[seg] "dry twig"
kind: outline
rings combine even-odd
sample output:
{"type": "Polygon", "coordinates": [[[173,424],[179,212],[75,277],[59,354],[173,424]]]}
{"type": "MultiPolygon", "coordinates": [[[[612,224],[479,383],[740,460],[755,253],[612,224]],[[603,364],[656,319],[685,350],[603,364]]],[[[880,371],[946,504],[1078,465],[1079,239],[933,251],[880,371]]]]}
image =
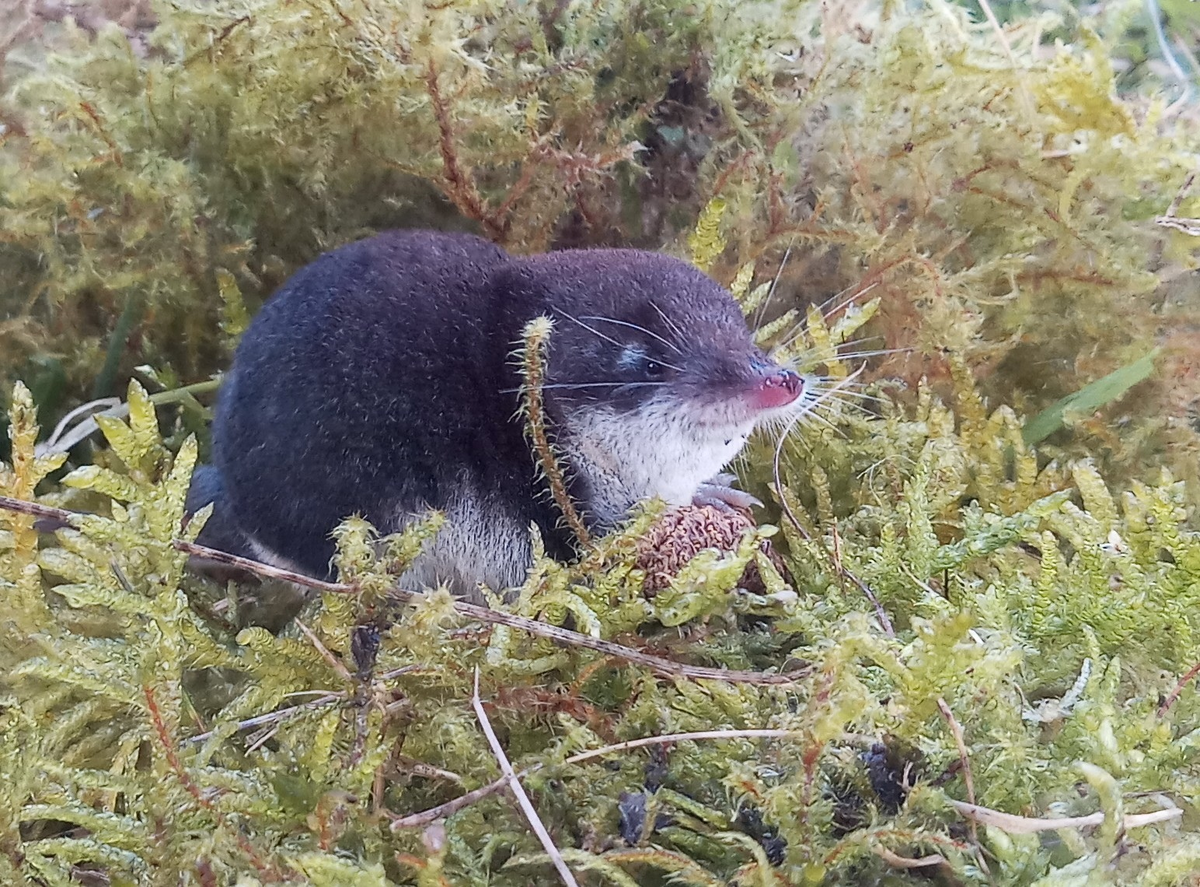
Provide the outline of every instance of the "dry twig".
{"type": "MultiPolygon", "coordinates": [[[[1101,812],[1079,817],[1049,818],[1034,818],[1018,816],[963,802],[951,800],[950,804],[959,814],[970,820],[999,829],[1010,834],[1029,834],[1065,828],[1087,828],[1101,825],[1105,819],[1105,814],[1101,812]]],[[[1144,826],[1182,817],[1183,810],[1179,808],[1168,808],[1144,814],[1128,814],[1121,819],[1126,829],[1144,826]]]]}
{"type": "MultiPolygon", "coordinates": [[[[963,731],[949,706],[943,698],[939,696],[937,703],[939,710],[948,723],[958,750],[965,784],[969,802],[974,805],[976,801],[972,771],[963,731]]],[[[978,844],[978,836],[974,821],[971,822],[972,839],[978,844]]]]}
{"type": "Polygon", "coordinates": [[[892,867],[903,869],[912,869],[944,864],[948,861],[939,854],[933,854],[918,858],[903,857],[884,847],[877,846],[872,848],[873,852],[892,867]]]}
{"type": "Polygon", "coordinates": [[[476,666],[474,677],[474,686],[472,698],[472,705],[478,720],[504,776],[505,781],[511,788],[532,828],[565,884],[569,887],[577,887],[577,882],[545,827],[520,783],[504,750],[493,730],[479,695],[479,670],[476,666]]]}
{"type": "MultiPolygon", "coordinates": [[[[659,675],[678,678],[762,685],[789,685],[808,673],[808,668],[780,674],[712,668],[675,662],[622,645],[528,618],[457,600],[453,602],[453,609],[462,617],[485,623],[502,625],[567,645],[586,649],[649,669],[659,675]]],[[[359,588],[350,584],[329,582],[180,539],[174,539],[171,544],[178,551],[264,577],[293,583],[298,586],[335,594],[356,594],[359,588]]],[[[88,515],[31,502],[0,496],[0,509],[41,517],[63,525],[78,528],[78,519],[88,515]]],[[[390,601],[402,604],[414,604],[426,596],[422,593],[393,588],[387,593],[390,601]]]]}
{"type": "MultiPolygon", "coordinates": [[[[509,777],[505,776],[488,784],[464,794],[450,801],[426,810],[403,816],[393,816],[390,827],[393,832],[408,828],[424,827],[449,816],[497,792],[507,785],[509,777]]],[[[537,767],[523,771],[517,776],[522,777],[541,768],[537,767]]]]}
{"type": "Polygon", "coordinates": [[[1197,176],[1197,171],[1192,171],[1186,178],[1164,214],[1154,219],[1155,223],[1163,227],[1174,229],[1193,236],[1200,236],[1200,219],[1190,218],[1182,218],[1177,215],[1180,206],[1193,185],[1197,176]]]}
{"type": "MultiPolygon", "coordinates": [[[[687,741],[712,740],[742,738],[786,738],[802,735],[797,731],[774,729],[731,729],[670,734],[640,738],[581,752],[564,759],[563,764],[574,764],[613,753],[641,747],[687,741]]],[[[393,831],[404,828],[421,827],[448,816],[502,789],[508,780],[506,776],[465,794],[453,800],[421,812],[393,818],[391,825],[393,831]]],[[[544,765],[540,764],[517,773],[518,779],[542,769],[544,765]]]]}
{"type": "MultiPolygon", "coordinates": [[[[720,669],[689,665],[672,661],[625,646],[524,617],[456,600],[452,606],[461,616],[485,623],[502,625],[568,645],[592,650],[601,654],[646,667],[660,675],[690,679],[766,685],[791,684],[808,672],[804,670],[780,674],[720,669]]],[[[176,550],[262,576],[290,582],[300,586],[337,594],[352,594],[358,592],[354,585],[328,582],[181,540],[173,540],[176,550]]],[[[397,603],[412,604],[424,598],[425,594],[393,588],[388,593],[389,599],[397,603]]],[[[36,505],[40,509],[68,516],[72,513],[36,505]]],[[[0,508],[8,507],[6,503],[18,501],[0,497],[0,508]]]]}
{"type": "Polygon", "coordinates": [[[804,735],[801,731],[778,729],[728,729],[724,730],[701,731],[667,734],[630,740],[596,749],[578,753],[563,760],[567,764],[577,763],[616,752],[654,745],[671,744],[683,741],[714,740],[744,738],[780,738],[799,737],[804,735]]]}
{"type": "Polygon", "coordinates": [[[1187,684],[1200,673],[1200,663],[1197,663],[1182,676],[1161,704],[1157,711],[1157,717],[1163,717],[1178,698],[1187,684]]]}
{"type": "Polygon", "coordinates": [[[294,618],[293,621],[322,657],[338,675],[349,683],[354,683],[354,677],[342,662],[330,651],[326,647],[312,630],[298,618],[294,618]]]}
{"type": "MultiPolygon", "coordinates": [[[[981,8],[989,22],[1015,74],[1019,74],[1019,68],[1010,43],[988,0],[979,0],[981,8]]],[[[1034,126],[1036,122],[1035,106],[1031,95],[1024,79],[1018,76],[1018,90],[1022,108],[1030,126],[1034,126]]]]}
{"type": "MultiPolygon", "coordinates": [[[[314,700],[249,718],[237,723],[236,730],[240,732],[248,729],[277,724],[308,711],[326,706],[331,703],[346,699],[346,694],[342,692],[326,694],[314,700]]],[[[185,739],[184,743],[200,743],[206,741],[215,735],[215,731],[210,731],[185,739]]]]}

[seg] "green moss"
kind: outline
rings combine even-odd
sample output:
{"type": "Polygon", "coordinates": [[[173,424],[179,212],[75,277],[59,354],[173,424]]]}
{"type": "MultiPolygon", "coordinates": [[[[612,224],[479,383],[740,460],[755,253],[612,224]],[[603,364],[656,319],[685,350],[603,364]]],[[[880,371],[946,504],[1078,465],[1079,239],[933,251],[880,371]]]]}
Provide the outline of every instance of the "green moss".
{"type": "MultiPolygon", "coordinates": [[[[734,588],[751,548],[726,561],[702,553],[668,591],[646,600],[629,560],[646,519],[607,539],[578,566],[541,561],[508,612],[573,625],[587,634],[626,640],[635,626],[662,653],[678,660],[777,671],[780,651],[809,669],[790,686],[665,679],[500,625],[483,631],[455,616],[443,592],[403,606],[387,592],[398,566],[437,525],[419,525],[383,550],[359,521],[340,531],[341,570],[362,592],[326,592],[277,636],[221,616],[224,591],[186,578],[172,537],[193,538],[198,522],[181,529],[182,499],[196,448],[189,441],[173,459],[159,446],[153,404],[134,386],[129,423],[105,421],[104,434],[123,468],[78,468],[66,481],[109,498],[109,510],[39,543],[25,516],[0,512],[0,581],[5,582],[6,763],[8,872],[65,883],[76,864],[103,870],[116,883],[252,875],[262,883],[299,878],[307,883],[438,883],[549,883],[549,865],[516,808],[495,794],[448,817],[443,838],[388,827],[390,817],[421,811],[499,776],[469,701],[476,668],[490,719],[519,770],[568,862],[616,883],[643,883],[654,871],[701,884],[778,876],[794,883],[902,882],[892,859],[939,853],[961,880],[982,883],[979,852],[999,884],[1030,884],[1065,866],[1103,883],[1139,883],[1142,875],[1168,880],[1193,853],[1175,824],[1077,834],[1062,846],[981,830],[977,851],[946,800],[968,797],[949,711],[962,731],[978,804],[1026,815],[1148,812],[1170,797],[1191,820],[1198,797],[1200,694],[1176,682],[1200,657],[1200,535],[1186,528],[1178,483],[1139,486],[1117,501],[1087,463],[1038,472],[1011,412],[971,415],[972,391],[957,418],[933,398],[884,418],[834,417],[846,437],[807,424],[780,465],[805,536],[782,522],[796,593],[765,600],[751,623],[734,588]],[[659,733],[778,728],[788,737],[712,739],[568,764],[573,752],[659,733]],[[892,458],[873,483],[846,479],[882,451],[892,458]],[[622,809],[648,804],[640,835],[617,829],[622,809]],[[891,638],[851,576],[875,593],[897,629],[891,638]],[[839,483],[854,491],[852,507],[830,492],[839,483]],[[803,500],[831,502],[824,512],[804,510],[803,500]],[[798,451],[828,467],[809,473],[798,451]]],[[[0,476],[0,493],[24,496],[49,465],[29,461],[35,431],[28,395],[16,392],[14,469],[0,476]]]]}
{"type": "MultiPolygon", "coordinates": [[[[937,355],[949,347],[985,376],[984,392],[1031,415],[1169,340],[1160,371],[1130,410],[1136,432],[1117,438],[1079,416],[1074,427],[1116,476],[1149,459],[1191,479],[1195,442],[1186,413],[1195,397],[1190,339],[1177,323],[1195,300],[1175,282],[1195,264],[1191,237],[1148,224],[1170,204],[1192,163],[1190,120],[1150,98],[1117,98],[1106,39],[1119,40],[1129,25],[1119,14],[1066,24],[1043,16],[1014,24],[1004,42],[957,7],[871,12],[853,30],[822,18],[813,4],[618,0],[597,6],[458,2],[427,7],[362,0],[154,5],[159,26],[131,42],[117,30],[59,33],[47,54],[36,47],[9,52],[10,86],[0,109],[11,124],[0,149],[0,208],[4,376],[32,379],[29,358],[60,360],[71,393],[111,394],[138,363],[196,380],[224,367],[242,296],[252,307],[318,252],[386,226],[473,227],[521,252],[580,242],[677,246],[715,196],[724,210],[722,239],[708,221],[698,230],[725,254],[701,250],[719,272],[792,247],[773,310],[866,290],[881,303],[871,330],[890,348],[916,349],[882,369],[909,382],[947,375],[937,355]],[[1054,47],[1037,43],[1046,32],[1071,39],[1054,47]]],[[[1181,202],[1178,215],[1194,214],[1195,196],[1181,202]]]]}
{"type": "Polygon", "coordinates": [[[10,52],[0,148],[0,376],[35,382],[43,426],[88,392],[109,393],[133,372],[167,390],[222,369],[251,312],[290,271],[322,250],[391,224],[476,228],[518,252],[576,243],[631,243],[675,250],[729,280],[765,344],[825,378],[820,420],[753,441],[740,468],[745,484],[770,505],[793,593],[747,538],[733,554],[701,553],[667,591],[647,600],[632,561],[653,507],[574,565],[542,560],[506,611],[700,665],[801,673],[790,685],[665,679],[629,662],[458,615],[444,592],[404,604],[391,591],[395,576],[439,525],[436,517],[385,543],[353,520],[339,530],[340,570],[357,591],[324,591],[268,632],[254,591],[191,578],[173,540],[194,538],[203,516],[183,527],[181,510],[204,413],[189,392],[129,390],[129,419],[100,422],[108,447],[52,484],[63,458],[37,458],[34,399],[16,386],[0,495],[95,512],[50,537],[26,515],[0,511],[0,881],[57,884],[104,876],[111,883],[552,884],[553,869],[506,790],[486,796],[427,829],[389,824],[496,780],[500,772],[470,702],[476,669],[488,716],[567,861],[586,883],[911,884],[902,860],[933,854],[946,884],[1184,884],[1196,867],[1200,694],[1187,676],[1200,658],[1200,537],[1190,520],[1196,481],[1188,285],[1194,247],[1186,233],[1155,227],[1192,164],[1193,125],[1154,100],[1116,96],[1106,43],[1122,35],[1044,19],[1016,25],[1002,42],[955,7],[839,11],[818,4],[626,2],[591,4],[224,1],[160,4],[143,53],[115,28],[94,37],[67,29],[10,52]],[[1100,828],[1024,835],[967,825],[953,804],[971,798],[998,811],[1028,816],[1107,815],[1100,828]],[[765,728],[788,735],[684,740],[571,762],[577,752],[652,735],[765,728]],[[1086,386],[1160,346],[1159,370],[1122,402],[1086,386]],[[861,373],[837,352],[864,334],[906,351],[861,373]],[[1055,436],[1032,435],[1021,419],[1076,394],[1102,417],[1053,410],[1055,436]],[[1171,802],[1184,819],[1124,829],[1121,820],[1171,802]],[[753,558],[773,593],[756,597],[734,586],[753,558]],[[859,383],[882,401],[854,411],[848,392],[859,383]],[[1041,45],[1043,25],[1070,42],[1041,45]],[[13,74],[24,51],[37,69],[13,74]]]}

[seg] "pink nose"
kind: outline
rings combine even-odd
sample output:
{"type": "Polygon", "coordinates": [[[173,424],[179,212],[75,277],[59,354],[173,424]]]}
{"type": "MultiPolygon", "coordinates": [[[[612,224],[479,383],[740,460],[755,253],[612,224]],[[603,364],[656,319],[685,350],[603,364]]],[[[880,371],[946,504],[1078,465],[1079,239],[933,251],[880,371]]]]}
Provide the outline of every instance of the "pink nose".
{"type": "Polygon", "coordinates": [[[780,368],[773,371],[761,379],[755,388],[753,397],[757,408],[765,410],[784,406],[796,400],[802,392],[803,382],[799,375],[790,370],[780,368]]]}

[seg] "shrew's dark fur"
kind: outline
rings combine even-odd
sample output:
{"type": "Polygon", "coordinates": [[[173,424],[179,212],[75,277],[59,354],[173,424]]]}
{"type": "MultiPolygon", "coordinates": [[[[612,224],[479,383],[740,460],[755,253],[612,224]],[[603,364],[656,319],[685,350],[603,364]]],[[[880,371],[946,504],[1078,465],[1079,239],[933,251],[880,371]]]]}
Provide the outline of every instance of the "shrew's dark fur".
{"type": "Polygon", "coordinates": [[[744,404],[745,394],[772,374],[791,384],[792,377],[756,349],[729,294],[689,265],[663,256],[630,250],[569,251],[519,259],[476,237],[426,232],[390,232],[329,252],[298,272],[264,307],[245,334],[220,394],[214,431],[215,465],[194,484],[191,507],[220,496],[207,537],[324,577],[334,550],[329,533],[344,517],[359,513],[387,533],[431,507],[447,512],[448,523],[414,579],[447,582],[464,594],[481,580],[498,587],[520,581],[529,559],[529,527],[535,524],[555,557],[570,554],[569,540],[539,479],[518,412],[519,374],[511,357],[527,321],[544,313],[553,319],[546,399],[552,425],[567,458],[573,494],[590,524],[605,529],[641,496],[687,497],[737,449],[759,413],[744,404]]]}

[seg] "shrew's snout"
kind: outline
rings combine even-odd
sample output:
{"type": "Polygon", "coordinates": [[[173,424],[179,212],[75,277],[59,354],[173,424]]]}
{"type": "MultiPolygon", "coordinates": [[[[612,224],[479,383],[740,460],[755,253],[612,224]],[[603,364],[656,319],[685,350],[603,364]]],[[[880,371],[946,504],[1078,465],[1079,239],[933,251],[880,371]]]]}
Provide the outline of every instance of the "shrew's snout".
{"type": "Polygon", "coordinates": [[[795,401],[803,392],[803,379],[792,370],[770,364],[760,367],[751,392],[751,400],[757,409],[766,410],[785,406],[795,401]]]}

